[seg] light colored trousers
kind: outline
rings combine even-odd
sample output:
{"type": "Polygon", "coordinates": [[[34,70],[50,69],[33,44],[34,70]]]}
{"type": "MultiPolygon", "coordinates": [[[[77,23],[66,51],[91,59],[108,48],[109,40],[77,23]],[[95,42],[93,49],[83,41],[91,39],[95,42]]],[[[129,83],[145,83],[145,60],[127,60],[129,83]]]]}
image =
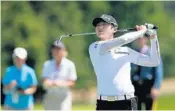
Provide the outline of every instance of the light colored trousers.
{"type": "Polygon", "coordinates": [[[56,110],[67,111],[71,111],[72,105],[72,97],[71,93],[68,88],[64,88],[54,87],[55,88],[51,88],[47,89],[47,92],[44,97],[44,109],[47,110],[56,110]]]}
{"type": "Polygon", "coordinates": [[[16,109],[7,105],[4,105],[4,108],[2,109],[7,110],[14,110],[12,111],[19,110],[28,111],[32,111],[33,110],[33,106],[29,107],[31,108],[21,109],[16,109]]]}

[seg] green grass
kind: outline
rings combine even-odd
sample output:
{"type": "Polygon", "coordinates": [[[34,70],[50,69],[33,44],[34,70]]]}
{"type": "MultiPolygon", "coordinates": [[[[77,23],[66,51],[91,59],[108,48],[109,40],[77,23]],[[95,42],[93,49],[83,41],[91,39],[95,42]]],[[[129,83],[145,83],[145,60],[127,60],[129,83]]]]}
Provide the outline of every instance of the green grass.
{"type": "MultiPolygon", "coordinates": [[[[163,95],[165,96],[161,96],[159,97],[157,102],[158,102],[157,110],[175,110],[175,95],[163,95]]],[[[94,105],[84,104],[73,104],[73,110],[95,110],[95,103],[94,105]]],[[[36,110],[43,110],[43,106],[40,104],[36,104],[34,108],[36,110]]]]}
{"type": "MultiPolygon", "coordinates": [[[[95,105],[83,104],[73,104],[73,107],[72,105],[73,110],[95,110],[95,105]]],[[[44,110],[42,105],[40,104],[36,104],[34,109],[37,110],[44,110]]]]}
{"type": "MultiPolygon", "coordinates": [[[[157,103],[158,101],[157,106],[157,110],[175,110],[175,95],[163,95],[165,96],[161,96],[159,97],[157,103]]],[[[85,104],[73,104],[73,110],[95,110],[95,105],[96,104],[92,105],[87,104],[89,105],[85,104]]],[[[36,105],[35,109],[41,109],[42,110],[43,109],[41,105],[36,105]]]]}
{"type": "Polygon", "coordinates": [[[80,105],[76,104],[78,105],[73,105],[73,110],[95,110],[95,105],[86,105],[84,104],[80,105]]]}
{"type": "Polygon", "coordinates": [[[158,99],[158,110],[175,110],[175,95],[169,95],[165,96],[160,96],[158,99]]]}

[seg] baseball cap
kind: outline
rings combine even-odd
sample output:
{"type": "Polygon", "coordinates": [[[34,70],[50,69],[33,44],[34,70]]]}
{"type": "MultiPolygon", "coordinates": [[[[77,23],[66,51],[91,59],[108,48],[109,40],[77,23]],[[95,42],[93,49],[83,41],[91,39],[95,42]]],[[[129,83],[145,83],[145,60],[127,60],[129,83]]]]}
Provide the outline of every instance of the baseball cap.
{"type": "Polygon", "coordinates": [[[26,49],[25,49],[21,47],[18,47],[14,49],[13,53],[13,57],[15,57],[15,56],[21,59],[26,59],[27,57],[27,53],[26,49]]]}
{"type": "Polygon", "coordinates": [[[112,24],[116,27],[118,27],[118,26],[117,22],[113,16],[105,14],[103,14],[99,17],[94,18],[92,23],[95,28],[97,24],[102,21],[105,22],[110,23],[108,24],[112,24]]]}
{"type": "Polygon", "coordinates": [[[55,41],[51,44],[53,45],[50,47],[55,48],[65,49],[65,48],[64,44],[60,41],[55,41]]]}

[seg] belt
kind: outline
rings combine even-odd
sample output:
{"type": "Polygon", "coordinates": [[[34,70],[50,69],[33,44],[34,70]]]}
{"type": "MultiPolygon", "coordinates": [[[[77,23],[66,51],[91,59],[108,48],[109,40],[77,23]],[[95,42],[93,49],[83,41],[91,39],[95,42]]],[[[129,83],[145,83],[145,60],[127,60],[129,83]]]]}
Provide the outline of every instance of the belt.
{"type": "Polygon", "coordinates": [[[136,96],[134,96],[134,93],[133,93],[131,94],[124,95],[118,96],[101,96],[103,95],[97,96],[97,100],[101,100],[110,101],[115,101],[124,100],[128,100],[136,96]]]}

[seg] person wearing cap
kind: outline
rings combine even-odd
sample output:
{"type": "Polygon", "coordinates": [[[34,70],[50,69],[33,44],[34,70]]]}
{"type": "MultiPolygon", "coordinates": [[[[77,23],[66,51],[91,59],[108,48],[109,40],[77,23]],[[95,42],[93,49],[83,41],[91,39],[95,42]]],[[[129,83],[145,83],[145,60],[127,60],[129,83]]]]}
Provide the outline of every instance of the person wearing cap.
{"type": "Polygon", "coordinates": [[[51,48],[52,55],[53,59],[46,61],[44,64],[42,76],[43,80],[43,86],[46,91],[46,93],[44,97],[44,109],[47,110],[55,110],[70,111],[72,106],[72,96],[69,88],[75,85],[75,82],[77,78],[76,70],[75,66],[73,62],[66,58],[67,54],[66,48],[65,47],[63,43],[55,41],[52,45],[51,48]]]}
{"type": "MultiPolygon", "coordinates": [[[[163,68],[162,59],[160,63],[157,67],[150,67],[140,66],[133,64],[131,64],[131,76],[132,82],[134,86],[135,90],[135,95],[137,96],[138,100],[138,108],[139,110],[143,109],[142,105],[142,102],[145,106],[144,110],[145,109],[148,110],[154,110],[152,109],[157,107],[152,107],[155,105],[161,86],[161,85],[163,78],[163,68]]],[[[147,45],[148,39],[144,37],[145,38],[140,38],[136,40],[136,41],[137,48],[134,49],[143,54],[150,54],[150,50],[151,50],[149,46],[147,45]]]]}
{"type": "Polygon", "coordinates": [[[117,33],[118,24],[117,23],[114,17],[110,15],[104,14],[99,17],[95,18],[92,23],[95,28],[96,32],[96,34],[100,40],[93,43],[89,46],[89,52],[91,61],[95,72],[97,77],[97,99],[96,110],[137,110],[137,101],[135,96],[134,95],[134,88],[131,81],[130,68],[130,63],[133,63],[138,65],[151,67],[156,66],[160,63],[159,45],[158,43],[156,31],[150,28],[147,29],[145,25],[136,26],[137,31],[127,33],[116,38],[114,38],[114,34],[117,33]],[[148,35],[151,43],[151,50],[150,55],[148,55],[142,54],[126,46],[122,46],[133,41],[139,38],[140,38],[144,37],[145,33],[148,35]]]}
{"type": "Polygon", "coordinates": [[[14,65],[7,68],[2,81],[4,86],[3,91],[5,94],[4,110],[29,110],[33,109],[34,100],[33,95],[35,92],[37,88],[37,80],[36,75],[34,69],[25,64],[25,62],[27,58],[27,52],[24,48],[18,47],[14,49],[12,57],[14,62],[14,65]]]}

